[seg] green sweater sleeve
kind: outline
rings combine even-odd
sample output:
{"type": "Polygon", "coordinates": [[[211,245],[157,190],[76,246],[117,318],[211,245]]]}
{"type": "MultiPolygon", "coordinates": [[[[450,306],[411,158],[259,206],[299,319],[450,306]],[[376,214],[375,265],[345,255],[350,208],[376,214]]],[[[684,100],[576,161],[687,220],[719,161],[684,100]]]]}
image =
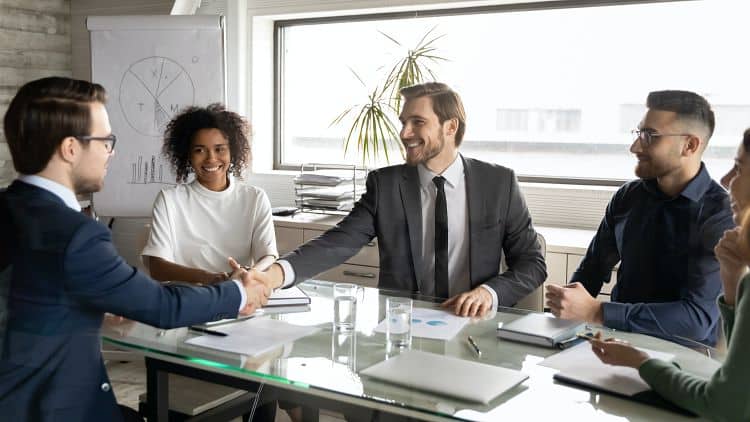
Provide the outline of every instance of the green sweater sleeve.
{"type": "Polygon", "coordinates": [[[682,407],[712,420],[723,421],[750,421],[750,391],[747,387],[747,381],[750,377],[750,306],[744,298],[744,283],[750,276],[749,274],[741,281],[736,308],[726,306],[721,296],[719,303],[729,344],[728,351],[724,363],[708,380],[686,373],[673,364],[656,359],[650,359],[639,367],[639,374],[654,390],[665,398],[682,407]]]}

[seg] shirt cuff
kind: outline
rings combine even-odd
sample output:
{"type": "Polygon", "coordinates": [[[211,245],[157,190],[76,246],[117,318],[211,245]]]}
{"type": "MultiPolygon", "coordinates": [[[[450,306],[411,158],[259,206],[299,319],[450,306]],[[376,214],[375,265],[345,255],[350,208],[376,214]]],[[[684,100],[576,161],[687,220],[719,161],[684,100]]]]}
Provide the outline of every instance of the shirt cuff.
{"type": "Polygon", "coordinates": [[[483,284],[479,286],[487,290],[491,294],[492,298],[492,309],[497,310],[499,301],[498,296],[496,291],[487,285],[483,284]]]}
{"type": "Polygon", "coordinates": [[[240,292],[241,299],[240,304],[238,311],[238,312],[245,308],[247,300],[247,294],[245,290],[244,286],[240,281],[233,279],[230,281],[233,281],[237,286],[240,292]]]}
{"type": "Polygon", "coordinates": [[[283,259],[276,261],[282,268],[284,274],[284,278],[281,288],[285,288],[292,285],[295,279],[295,273],[293,268],[287,260],[283,259]]]}
{"type": "Polygon", "coordinates": [[[626,331],[630,331],[629,325],[626,319],[626,314],[629,304],[613,302],[604,302],[601,304],[602,308],[602,315],[603,325],[609,328],[626,331]]]}

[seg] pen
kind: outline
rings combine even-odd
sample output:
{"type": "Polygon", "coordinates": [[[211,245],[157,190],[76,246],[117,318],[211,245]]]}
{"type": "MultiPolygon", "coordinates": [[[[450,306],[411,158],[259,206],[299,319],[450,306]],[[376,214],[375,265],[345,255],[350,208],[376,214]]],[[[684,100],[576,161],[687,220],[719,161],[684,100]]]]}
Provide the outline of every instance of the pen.
{"type": "Polygon", "coordinates": [[[468,342],[471,347],[477,355],[479,357],[481,357],[482,353],[477,344],[471,336],[468,336],[467,339],[468,342]]]}
{"type": "Polygon", "coordinates": [[[216,331],[203,328],[199,327],[191,326],[190,325],[189,330],[211,335],[224,337],[228,336],[228,334],[223,332],[216,331]]]}

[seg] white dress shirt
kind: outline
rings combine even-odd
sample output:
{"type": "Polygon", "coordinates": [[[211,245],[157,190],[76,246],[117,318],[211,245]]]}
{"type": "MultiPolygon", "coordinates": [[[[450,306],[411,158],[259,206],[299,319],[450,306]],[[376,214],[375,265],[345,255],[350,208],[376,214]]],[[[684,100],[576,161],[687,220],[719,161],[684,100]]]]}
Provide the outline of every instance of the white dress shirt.
{"type": "MultiPolygon", "coordinates": [[[[81,208],[74,192],[67,187],[44,177],[33,175],[19,175],[18,180],[25,183],[29,184],[48,191],[58,197],[70,208],[80,213],[81,208]]],[[[241,310],[245,307],[247,300],[247,295],[243,285],[239,280],[232,280],[237,286],[240,292],[241,300],[239,310],[241,310]]]]}
{"type": "MultiPolygon", "coordinates": [[[[463,158],[459,154],[451,165],[440,174],[446,181],[444,186],[448,215],[448,261],[449,293],[451,297],[471,290],[469,252],[470,241],[469,233],[468,208],[463,158]]],[[[422,266],[423,282],[434,284],[435,254],[434,244],[435,236],[435,205],[437,194],[437,188],[432,179],[439,175],[434,173],[421,163],[418,167],[422,215],[422,266]]],[[[496,292],[488,286],[482,285],[492,296],[492,308],[496,310],[498,301],[496,292]]]]}

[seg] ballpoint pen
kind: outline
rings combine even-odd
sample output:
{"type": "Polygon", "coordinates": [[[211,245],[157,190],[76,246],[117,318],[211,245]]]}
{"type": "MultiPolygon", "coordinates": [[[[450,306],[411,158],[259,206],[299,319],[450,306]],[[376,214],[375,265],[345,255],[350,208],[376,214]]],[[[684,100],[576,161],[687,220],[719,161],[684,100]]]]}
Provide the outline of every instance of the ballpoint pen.
{"type": "Polygon", "coordinates": [[[224,337],[229,335],[227,333],[211,330],[199,327],[191,326],[187,328],[189,329],[189,330],[198,332],[211,335],[224,337]]]}
{"type": "Polygon", "coordinates": [[[471,347],[477,355],[479,357],[481,357],[482,353],[474,339],[470,336],[468,336],[467,339],[468,342],[471,347]]]}

